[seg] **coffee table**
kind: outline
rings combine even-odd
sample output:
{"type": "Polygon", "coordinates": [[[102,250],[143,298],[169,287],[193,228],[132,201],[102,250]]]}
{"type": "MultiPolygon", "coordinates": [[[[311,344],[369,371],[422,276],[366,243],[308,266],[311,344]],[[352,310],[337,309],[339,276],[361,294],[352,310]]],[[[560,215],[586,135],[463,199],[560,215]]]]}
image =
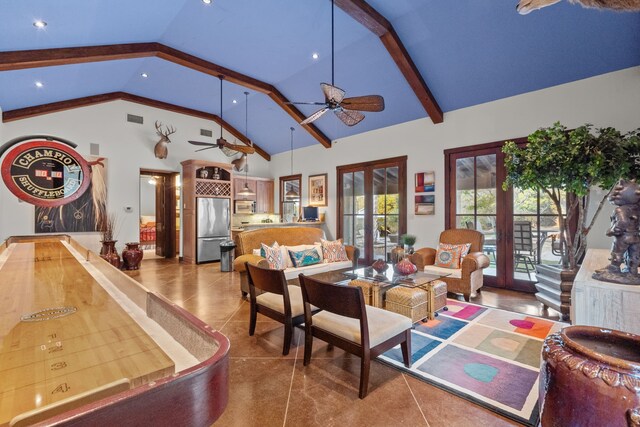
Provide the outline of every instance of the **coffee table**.
{"type": "Polygon", "coordinates": [[[364,267],[345,272],[344,275],[351,279],[356,279],[365,280],[371,284],[372,290],[372,298],[371,305],[380,308],[384,308],[384,297],[386,292],[390,289],[396,286],[401,286],[411,288],[422,288],[426,290],[428,284],[450,274],[443,274],[443,275],[421,272],[420,271],[410,275],[400,275],[395,272],[392,265],[388,263],[388,267],[385,272],[381,273],[376,272],[372,267],[364,267]]]}
{"type": "MultiPolygon", "coordinates": [[[[336,284],[348,285],[350,281],[355,279],[364,280],[371,286],[371,305],[380,308],[384,308],[384,298],[386,291],[394,287],[399,286],[411,288],[420,288],[430,292],[429,284],[433,282],[449,275],[450,274],[436,274],[421,272],[420,271],[410,275],[400,275],[395,273],[390,263],[388,269],[382,274],[377,273],[372,267],[350,268],[329,271],[310,275],[308,276],[318,280],[336,284]]],[[[296,277],[287,281],[288,284],[299,286],[299,279],[296,277]]]]}

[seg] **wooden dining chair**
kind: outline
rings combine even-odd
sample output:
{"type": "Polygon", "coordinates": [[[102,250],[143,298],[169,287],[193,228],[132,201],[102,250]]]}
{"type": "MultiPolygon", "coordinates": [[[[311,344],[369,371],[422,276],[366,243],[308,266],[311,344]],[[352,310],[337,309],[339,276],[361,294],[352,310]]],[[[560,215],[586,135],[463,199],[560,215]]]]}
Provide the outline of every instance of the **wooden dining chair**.
{"type": "Polygon", "coordinates": [[[248,277],[250,300],[250,316],[249,335],[254,336],[258,312],[283,324],[285,331],[283,349],[283,355],[287,355],[290,348],[294,326],[301,324],[304,320],[304,309],[300,286],[288,285],[283,270],[268,269],[253,265],[245,262],[248,277]]]}
{"type": "Polygon", "coordinates": [[[300,274],[299,279],[301,285],[304,304],[305,332],[304,365],[307,366],[310,362],[314,336],[361,358],[361,367],[359,396],[362,400],[367,394],[371,359],[400,344],[402,349],[403,361],[406,367],[411,367],[411,334],[412,322],[408,317],[365,304],[361,287],[342,286],[320,281],[300,274]],[[312,308],[316,307],[321,310],[314,314],[312,308]]]}

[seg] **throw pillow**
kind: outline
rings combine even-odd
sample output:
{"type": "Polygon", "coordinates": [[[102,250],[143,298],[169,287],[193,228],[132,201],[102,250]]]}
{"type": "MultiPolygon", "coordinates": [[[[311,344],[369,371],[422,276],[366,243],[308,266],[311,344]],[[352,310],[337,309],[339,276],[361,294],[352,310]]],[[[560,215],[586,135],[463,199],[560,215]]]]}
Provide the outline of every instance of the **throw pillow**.
{"type": "Polygon", "coordinates": [[[467,254],[469,253],[471,245],[471,243],[459,244],[454,244],[440,243],[440,246],[444,249],[456,249],[456,248],[460,250],[460,264],[462,264],[462,261],[467,254]]]}
{"type": "Polygon", "coordinates": [[[262,249],[264,252],[264,257],[267,261],[270,269],[275,269],[282,270],[286,268],[286,263],[283,258],[281,249],[277,242],[274,242],[272,248],[264,244],[261,244],[262,249]]]}
{"type": "Polygon", "coordinates": [[[322,262],[322,249],[320,243],[316,244],[318,245],[312,244],[314,245],[308,244],[299,245],[291,246],[282,246],[280,247],[286,249],[283,255],[287,264],[287,268],[294,268],[295,266],[289,253],[289,251],[299,252],[304,250],[313,249],[315,248],[320,257],[319,262],[322,262]]]}
{"type": "Polygon", "coordinates": [[[258,256],[263,256],[264,258],[262,249],[253,249],[252,252],[252,254],[258,256]]]}
{"type": "Polygon", "coordinates": [[[460,256],[461,250],[457,247],[453,247],[447,248],[442,246],[445,244],[439,244],[436,254],[435,261],[435,265],[440,267],[452,269],[456,269],[460,268],[460,256]]]}
{"type": "Polygon", "coordinates": [[[294,267],[299,267],[311,265],[316,264],[320,262],[320,256],[317,250],[313,247],[309,249],[304,249],[300,251],[295,251],[289,250],[289,255],[294,267]]]}
{"type": "Polygon", "coordinates": [[[322,239],[321,240],[322,249],[324,261],[329,263],[332,262],[349,261],[347,254],[341,239],[334,241],[329,241],[322,239]]]}

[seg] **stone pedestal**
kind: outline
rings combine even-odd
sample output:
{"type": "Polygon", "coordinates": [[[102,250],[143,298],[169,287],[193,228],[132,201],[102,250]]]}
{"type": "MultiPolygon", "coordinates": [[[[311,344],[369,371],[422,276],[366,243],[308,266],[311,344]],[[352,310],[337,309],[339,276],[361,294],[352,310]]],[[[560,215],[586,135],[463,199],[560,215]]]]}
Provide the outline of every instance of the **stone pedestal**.
{"type": "Polygon", "coordinates": [[[610,251],[605,249],[589,249],[575,280],[572,292],[572,308],[571,319],[573,324],[596,326],[628,332],[640,335],[640,286],[634,285],[625,285],[599,281],[591,277],[595,270],[605,267],[609,264],[610,251]]]}

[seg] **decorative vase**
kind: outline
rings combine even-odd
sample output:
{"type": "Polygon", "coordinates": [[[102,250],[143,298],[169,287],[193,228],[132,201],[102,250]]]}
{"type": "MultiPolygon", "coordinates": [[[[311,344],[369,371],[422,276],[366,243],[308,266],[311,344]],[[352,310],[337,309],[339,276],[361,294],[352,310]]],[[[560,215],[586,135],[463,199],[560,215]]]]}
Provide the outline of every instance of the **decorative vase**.
{"type": "Polygon", "coordinates": [[[116,240],[109,240],[107,241],[102,241],[102,247],[100,256],[116,268],[120,268],[121,264],[121,260],[116,248],[115,249],[116,240]]]}
{"type": "Polygon", "coordinates": [[[408,258],[404,258],[404,259],[397,263],[395,267],[396,274],[397,273],[401,275],[408,275],[413,274],[417,272],[417,268],[408,258]]]}
{"type": "Polygon", "coordinates": [[[392,265],[396,265],[399,262],[404,259],[405,252],[403,246],[399,245],[390,251],[390,260],[392,264],[392,265]]]}
{"type": "Polygon", "coordinates": [[[414,252],[414,247],[411,245],[407,245],[406,250],[405,248],[405,253],[408,255],[412,255],[414,252]]]}
{"type": "Polygon", "coordinates": [[[372,268],[379,274],[383,273],[388,269],[388,265],[383,259],[379,258],[372,264],[372,268]]]}
{"type": "Polygon", "coordinates": [[[138,270],[143,256],[143,251],[139,247],[139,242],[130,242],[126,244],[126,249],[124,249],[122,253],[123,265],[123,270],[138,270]]]}
{"type": "Polygon", "coordinates": [[[547,337],[542,348],[542,365],[540,370],[539,393],[539,406],[542,426],[580,426],[593,425],[640,426],[640,336],[624,332],[588,326],[568,326],[559,333],[552,334],[547,337]]]}

